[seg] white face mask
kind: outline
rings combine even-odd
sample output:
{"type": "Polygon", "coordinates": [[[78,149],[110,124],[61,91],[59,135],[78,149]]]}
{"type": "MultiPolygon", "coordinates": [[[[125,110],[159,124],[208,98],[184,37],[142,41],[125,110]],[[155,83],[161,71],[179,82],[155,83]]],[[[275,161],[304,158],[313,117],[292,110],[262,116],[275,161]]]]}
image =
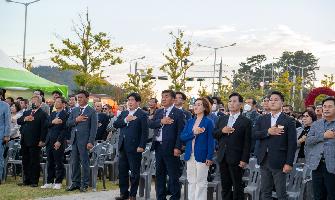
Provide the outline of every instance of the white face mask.
{"type": "Polygon", "coordinates": [[[213,104],[212,107],[212,112],[215,112],[217,109],[217,104],[213,104]]]}
{"type": "Polygon", "coordinates": [[[252,107],[248,104],[245,104],[243,110],[243,112],[246,112],[251,111],[252,107]]]}

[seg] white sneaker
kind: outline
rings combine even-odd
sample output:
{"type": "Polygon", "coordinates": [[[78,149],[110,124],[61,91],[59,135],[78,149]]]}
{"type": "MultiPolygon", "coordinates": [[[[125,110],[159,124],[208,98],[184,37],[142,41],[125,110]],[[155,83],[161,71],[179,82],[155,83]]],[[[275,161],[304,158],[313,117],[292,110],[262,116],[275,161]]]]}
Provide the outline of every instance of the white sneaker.
{"type": "Polygon", "coordinates": [[[54,184],[53,189],[54,189],[58,190],[62,188],[62,184],[58,183],[59,184],[54,184]]]}
{"type": "Polygon", "coordinates": [[[46,184],[42,186],[39,188],[45,189],[49,189],[53,188],[53,184],[46,184]]]}

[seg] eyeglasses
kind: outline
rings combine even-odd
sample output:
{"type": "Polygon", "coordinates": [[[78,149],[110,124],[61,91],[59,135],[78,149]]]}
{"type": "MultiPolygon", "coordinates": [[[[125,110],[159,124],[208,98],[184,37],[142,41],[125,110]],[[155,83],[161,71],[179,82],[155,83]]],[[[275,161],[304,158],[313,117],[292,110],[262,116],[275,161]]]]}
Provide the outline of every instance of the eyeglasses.
{"type": "Polygon", "coordinates": [[[108,108],[103,108],[103,110],[108,110],[108,108]]]}
{"type": "Polygon", "coordinates": [[[311,116],[307,115],[303,115],[303,117],[307,117],[306,118],[311,116]]]}

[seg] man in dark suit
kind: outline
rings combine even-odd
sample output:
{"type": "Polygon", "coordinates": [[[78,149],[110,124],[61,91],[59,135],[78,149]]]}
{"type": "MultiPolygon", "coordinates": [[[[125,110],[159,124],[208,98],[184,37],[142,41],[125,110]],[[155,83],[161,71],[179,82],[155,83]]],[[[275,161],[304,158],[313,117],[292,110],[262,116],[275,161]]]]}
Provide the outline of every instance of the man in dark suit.
{"type": "Polygon", "coordinates": [[[63,161],[64,159],[65,141],[68,130],[66,123],[68,116],[67,112],[64,109],[64,105],[66,102],[63,97],[58,97],[55,101],[54,106],[56,110],[50,114],[48,122],[48,133],[46,137],[47,166],[47,183],[43,186],[41,186],[42,189],[46,189],[50,188],[57,189],[61,189],[62,181],[65,175],[65,170],[63,161]]]}
{"type": "Polygon", "coordinates": [[[141,165],[142,153],[145,149],[148,136],[148,118],[147,113],[142,110],[139,106],[141,101],[141,96],[137,93],[132,93],[127,96],[128,102],[127,101],[128,109],[122,112],[114,123],[114,127],[120,129],[118,148],[120,153],[119,156],[119,177],[120,197],[114,198],[117,200],[124,200],[128,199],[132,200],[136,199],[136,197],[140,176],[140,169],[141,165]],[[131,185],[129,193],[129,171],[131,171],[130,180],[131,185]]]}
{"type": "Polygon", "coordinates": [[[186,95],[182,92],[178,92],[180,91],[176,92],[176,98],[174,103],[175,107],[182,110],[185,116],[186,121],[187,121],[192,118],[192,114],[187,110],[186,111],[183,107],[184,103],[187,99],[186,95]]]}
{"type": "Polygon", "coordinates": [[[98,125],[97,133],[96,136],[95,140],[104,140],[104,142],[107,138],[108,133],[107,131],[107,127],[109,123],[110,119],[110,118],[107,114],[102,112],[102,103],[100,102],[96,102],[95,105],[95,109],[97,113],[98,125]]]}
{"type": "Polygon", "coordinates": [[[261,167],[261,195],[263,200],[272,200],[272,190],[274,184],[278,200],[287,200],[288,198],[286,190],[286,174],[292,170],[295,154],[297,147],[297,136],[295,124],[295,120],[282,112],[282,108],[284,101],[284,97],[282,93],[275,91],[271,92],[269,104],[270,113],[262,116],[258,119],[255,126],[254,135],[256,139],[259,139],[259,149],[257,153],[257,160],[261,167]]]}
{"type": "Polygon", "coordinates": [[[66,189],[70,191],[80,189],[81,192],[86,192],[88,188],[90,171],[89,164],[89,150],[93,148],[97,130],[97,118],[96,111],[92,107],[88,106],[89,93],[83,90],[78,92],[77,96],[79,107],[75,108],[71,113],[67,122],[68,127],[72,128],[71,132],[71,136],[70,143],[72,146],[71,159],[70,159],[72,170],[72,185],[66,189]],[[83,176],[81,176],[81,171],[83,172],[83,176]]]}
{"type": "Polygon", "coordinates": [[[175,100],[175,92],[171,90],[164,90],[162,93],[162,101],[161,103],[164,108],[156,111],[152,120],[149,120],[149,128],[155,129],[154,134],[153,150],[155,150],[156,164],[156,199],[161,200],[166,200],[166,176],[169,176],[169,188],[171,195],[172,195],[170,199],[173,200],[180,199],[181,188],[179,183],[180,171],[180,157],[182,145],[181,143],[180,136],[185,124],[185,116],[182,110],[176,108],[173,104],[175,100]]]}
{"type": "Polygon", "coordinates": [[[220,170],[222,186],[222,199],[227,200],[243,200],[244,198],[242,177],[244,169],[249,161],[251,140],[251,121],[241,114],[241,107],[243,103],[243,97],[237,93],[232,93],[229,97],[228,107],[231,114],[220,117],[217,123],[213,133],[219,144],[219,148],[217,152],[217,159],[220,165],[220,170]]]}
{"type": "Polygon", "coordinates": [[[21,125],[21,145],[22,161],[24,177],[23,183],[18,184],[21,185],[29,185],[32,187],[37,187],[39,179],[40,173],[40,159],[41,149],[44,145],[47,132],[47,122],[48,116],[40,107],[42,103],[42,96],[33,96],[31,99],[31,109],[24,112],[23,114],[17,121],[18,124],[21,125]]]}

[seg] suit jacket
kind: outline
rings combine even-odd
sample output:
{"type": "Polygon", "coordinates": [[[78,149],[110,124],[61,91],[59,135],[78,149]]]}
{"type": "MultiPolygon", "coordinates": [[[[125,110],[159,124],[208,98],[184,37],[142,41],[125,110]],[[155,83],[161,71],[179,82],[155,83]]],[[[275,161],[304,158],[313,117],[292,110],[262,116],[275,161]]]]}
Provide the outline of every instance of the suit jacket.
{"type": "Polygon", "coordinates": [[[59,113],[58,118],[62,120],[62,123],[60,124],[52,124],[52,122],[57,116],[57,112],[55,111],[50,114],[48,121],[48,133],[46,137],[46,143],[47,147],[49,145],[53,146],[56,141],[60,142],[64,147],[64,143],[69,130],[66,125],[67,119],[68,119],[68,115],[66,111],[64,110],[63,110],[59,113]]]}
{"type": "MultiPolygon", "coordinates": [[[[179,109],[175,107],[174,106],[169,114],[169,117],[175,121],[171,124],[162,126],[161,124],[161,120],[164,116],[164,109],[158,109],[155,113],[152,120],[148,120],[149,129],[150,128],[154,129],[154,140],[156,139],[155,137],[158,133],[162,127],[162,144],[164,149],[166,149],[165,153],[168,154],[173,155],[173,152],[175,148],[179,149],[180,151],[182,148],[182,144],[180,138],[181,133],[183,130],[185,123],[185,116],[182,110],[179,109]]],[[[151,147],[155,150],[156,148],[155,144],[151,147]]]]}
{"type": "Polygon", "coordinates": [[[0,141],[2,141],[4,136],[8,136],[10,135],[11,115],[9,105],[5,102],[0,100],[0,141]]]}
{"type": "Polygon", "coordinates": [[[76,123],[75,119],[81,114],[80,112],[80,108],[78,107],[74,108],[69,117],[67,122],[67,126],[72,129],[71,130],[71,135],[70,144],[73,144],[75,137],[77,141],[77,142],[83,145],[87,145],[89,143],[94,144],[95,139],[97,131],[97,126],[98,124],[96,112],[92,107],[88,106],[87,106],[83,112],[83,115],[85,115],[88,117],[87,120],[82,122],[76,123]]]}
{"type": "Polygon", "coordinates": [[[222,129],[228,124],[229,114],[219,118],[218,122],[217,122],[213,133],[215,138],[218,142],[219,146],[217,153],[217,158],[220,163],[224,159],[224,157],[228,164],[237,165],[242,161],[248,163],[250,155],[251,137],[251,121],[247,118],[241,114],[240,114],[236,120],[233,126],[235,130],[232,134],[227,135],[222,133],[222,129]]]}
{"type": "Polygon", "coordinates": [[[106,140],[108,134],[107,129],[108,123],[109,125],[110,117],[105,113],[100,112],[99,114],[98,112],[98,124],[101,126],[98,126],[96,137],[96,140],[106,140]]]}
{"type": "Polygon", "coordinates": [[[181,134],[181,140],[186,143],[185,153],[185,157],[184,158],[186,161],[190,159],[191,154],[194,153],[195,160],[198,162],[204,162],[207,160],[211,160],[213,159],[214,149],[214,144],[213,131],[214,127],[212,122],[208,117],[204,116],[201,121],[198,127],[205,128],[205,131],[199,135],[195,136],[193,132],[193,127],[196,120],[195,118],[188,120],[181,134]],[[194,152],[192,152],[192,142],[195,137],[194,152]]]}
{"type": "Polygon", "coordinates": [[[271,114],[262,115],[256,122],[254,129],[254,137],[260,140],[259,145],[259,149],[257,152],[257,158],[258,164],[261,164],[263,161],[267,152],[268,152],[268,158],[270,167],[274,169],[281,169],[286,164],[293,166],[296,151],[297,147],[297,134],[295,124],[295,120],[283,113],[281,113],[278,118],[276,124],[284,126],[284,133],[279,136],[268,135],[268,130],[271,126],[271,114]]]}
{"type": "Polygon", "coordinates": [[[306,162],[309,168],[313,170],[316,170],[319,165],[322,156],[322,152],[325,160],[327,171],[330,173],[335,174],[335,139],[326,139],[324,138],[324,134],[327,130],[331,129],[335,129],[335,121],[331,122],[328,126],[324,123],[326,123],[325,119],[320,119],[312,124],[311,128],[307,135],[306,143],[305,148],[305,154],[306,162]]]}
{"type": "Polygon", "coordinates": [[[143,110],[139,108],[134,114],[134,116],[138,117],[134,120],[127,123],[125,122],[125,118],[128,116],[129,112],[128,110],[124,111],[122,111],[113,125],[115,128],[119,128],[120,130],[118,146],[118,147],[120,151],[122,147],[124,148],[126,152],[131,152],[135,153],[138,147],[145,149],[146,147],[147,140],[149,131],[148,126],[148,115],[143,110]]]}
{"type": "Polygon", "coordinates": [[[182,110],[185,116],[186,121],[187,121],[192,118],[192,116],[191,112],[188,111],[183,108],[182,110]]]}
{"type": "Polygon", "coordinates": [[[37,146],[39,142],[40,141],[45,142],[46,136],[47,134],[48,114],[44,112],[40,107],[33,115],[34,119],[33,121],[24,121],[24,117],[31,115],[32,111],[33,110],[28,110],[24,112],[22,116],[17,120],[18,125],[21,125],[21,144],[27,146],[37,146]]]}

